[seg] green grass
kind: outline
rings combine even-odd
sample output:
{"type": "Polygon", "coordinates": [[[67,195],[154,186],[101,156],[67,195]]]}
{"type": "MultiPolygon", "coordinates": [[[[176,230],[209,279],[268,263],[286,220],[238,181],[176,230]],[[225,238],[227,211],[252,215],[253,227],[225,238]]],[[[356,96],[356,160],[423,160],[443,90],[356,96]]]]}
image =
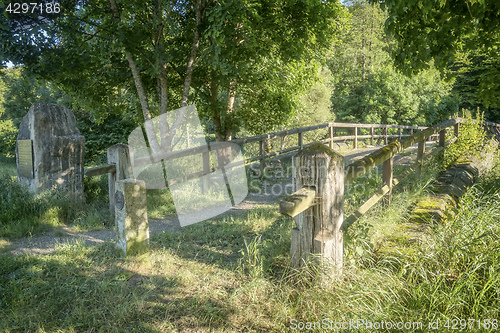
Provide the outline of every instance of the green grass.
{"type": "Polygon", "coordinates": [[[27,189],[16,180],[17,173],[14,159],[2,157],[0,161],[0,201],[0,238],[12,239],[40,234],[48,230],[65,225],[71,225],[75,231],[103,229],[112,225],[112,218],[107,203],[107,180],[105,176],[89,178],[85,178],[85,204],[72,202],[59,193],[54,191],[41,193],[36,195],[30,194],[27,189]]]}
{"type": "MultiPolygon", "coordinates": [[[[60,246],[54,254],[14,256],[0,253],[0,332],[125,332],[282,332],[290,330],[291,322],[320,322],[324,319],[340,322],[363,320],[373,322],[422,322],[422,327],[400,330],[379,329],[382,331],[429,332],[429,323],[439,321],[441,331],[466,331],[446,329],[443,325],[456,323],[460,329],[459,319],[497,319],[500,314],[500,261],[498,255],[500,248],[500,183],[498,174],[491,174],[472,188],[462,200],[457,216],[447,224],[432,226],[417,234],[408,220],[411,203],[427,194],[427,184],[436,171],[431,169],[421,180],[411,179],[395,188],[392,204],[386,207],[382,202],[350,228],[346,235],[343,275],[326,283],[320,283],[318,269],[311,262],[302,270],[289,268],[290,229],[295,225],[292,219],[279,215],[277,205],[264,206],[234,217],[216,218],[184,228],[180,231],[153,235],[149,253],[144,256],[120,258],[110,242],[92,248],[77,244],[60,246]]],[[[375,330],[360,326],[356,329],[342,331],[371,332],[375,330]]],[[[361,192],[352,202],[363,199],[361,192]]],[[[165,193],[158,192],[159,199],[165,193]]]]}

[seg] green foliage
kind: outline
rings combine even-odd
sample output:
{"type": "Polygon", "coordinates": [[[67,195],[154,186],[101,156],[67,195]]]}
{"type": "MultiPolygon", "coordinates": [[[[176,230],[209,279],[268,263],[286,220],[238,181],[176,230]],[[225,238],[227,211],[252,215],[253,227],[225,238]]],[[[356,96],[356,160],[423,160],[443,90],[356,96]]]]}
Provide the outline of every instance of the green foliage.
{"type": "Polygon", "coordinates": [[[383,9],[387,9],[388,17],[385,26],[386,30],[395,41],[391,53],[398,68],[408,74],[414,74],[424,69],[428,69],[432,59],[438,69],[446,69],[456,58],[459,52],[472,52],[478,54],[485,58],[479,68],[470,68],[470,75],[476,77],[478,84],[473,87],[473,94],[486,106],[500,107],[499,97],[498,70],[498,52],[500,45],[500,35],[498,31],[498,25],[500,21],[500,6],[497,0],[471,1],[444,0],[437,3],[430,1],[425,2],[415,1],[411,2],[391,0],[383,1],[369,1],[373,3],[380,3],[383,9]]]}
{"type": "Polygon", "coordinates": [[[15,156],[15,147],[18,130],[14,125],[13,121],[9,119],[10,120],[0,120],[0,154],[7,156],[15,156]]]}
{"type": "Polygon", "coordinates": [[[88,112],[78,110],[74,111],[80,132],[85,138],[85,163],[106,163],[106,152],[109,147],[118,143],[127,143],[129,134],[138,126],[133,120],[114,114],[110,114],[99,122],[88,112]]]}
{"type": "Polygon", "coordinates": [[[482,155],[489,153],[484,149],[489,147],[487,135],[483,125],[484,119],[484,114],[477,112],[475,119],[469,110],[463,110],[462,115],[463,121],[460,125],[459,135],[456,141],[446,148],[443,163],[443,167],[446,168],[454,163],[461,158],[472,158],[481,159],[482,155]]]}
{"type": "Polygon", "coordinates": [[[390,61],[389,51],[392,46],[392,40],[383,32],[383,23],[386,18],[386,14],[376,6],[368,4],[364,1],[353,1],[348,7],[352,17],[351,27],[341,37],[343,42],[336,46],[328,63],[333,74],[334,92],[332,96],[333,109],[339,119],[349,122],[400,124],[413,125],[433,125],[445,119],[458,111],[458,98],[450,94],[452,87],[452,82],[446,81],[439,72],[433,67],[411,78],[397,72],[390,61]]]}

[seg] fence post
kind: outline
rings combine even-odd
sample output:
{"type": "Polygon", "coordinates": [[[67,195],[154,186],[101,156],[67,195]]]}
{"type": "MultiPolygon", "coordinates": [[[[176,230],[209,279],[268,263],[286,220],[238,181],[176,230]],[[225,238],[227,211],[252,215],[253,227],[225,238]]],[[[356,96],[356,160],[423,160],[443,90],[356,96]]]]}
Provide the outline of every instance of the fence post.
{"type": "Polygon", "coordinates": [[[286,135],[284,136],[282,136],[281,139],[281,150],[284,150],[285,144],[286,135]]]}
{"type": "Polygon", "coordinates": [[[356,149],[357,147],[357,127],[354,127],[354,136],[353,145],[353,149],[356,149]]]}
{"type": "Polygon", "coordinates": [[[398,141],[401,141],[402,129],[400,128],[398,128],[398,141]]]}
{"type": "Polygon", "coordinates": [[[130,159],[130,155],[129,146],[125,144],[120,143],[112,146],[107,149],[107,164],[116,164],[116,171],[108,174],[108,183],[109,203],[110,211],[114,216],[115,210],[115,202],[116,182],[123,179],[133,178],[133,174],[130,159]]]}
{"type": "Polygon", "coordinates": [[[422,141],[418,142],[418,146],[417,159],[418,163],[419,161],[419,165],[417,168],[416,172],[418,177],[421,175],[423,166],[423,159],[425,152],[426,141],[425,139],[422,141]]]}
{"type": "Polygon", "coordinates": [[[209,151],[207,151],[202,153],[202,162],[204,175],[202,179],[203,179],[203,188],[205,191],[208,190],[209,186],[209,176],[208,176],[210,172],[210,155],[209,151]]]}
{"type": "Polygon", "coordinates": [[[456,123],[454,126],[454,133],[455,137],[458,137],[459,133],[460,123],[456,123]]]}
{"type": "Polygon", "coordinates": [[[390,157],[389,159],[383,162],[383,185],[388,185],[389,189],[389,191],[385,199],[385,204],[390,204],[392,200],[393,175],[393,157],[390,157]]]}
{"type": "Polygon", "coordinates": [[[388,131],[387,127],[384,127],[384,132],[383,130],[384,137],[384,141],[386,146],[388,143],[388,131]]]}
{"type": "Polygon", "coordinates": [[[261,138],[259,142],[260,163],[260,174],[261,178],[264,178],[265,164],[265,142],[263,138],[261,138]]]}
{"type": "Polygon", "coordinates": [[[296,226],[291,233],[291,264],[296,267],[301,267],[311,253],[319,254],[321,258],[333,265],[332,274],[340,274],[343,266],[343,233],[340,229],[343,222],[344,184],[344,157],[320,143],[316,143],[306,148],[294,157],[294,181],[297,189],[305,188],[314,189],[316,193],[315,204],[295,217],[296,226]]]}
{"type": "Polygon", "coordinates": [[[371,138],[370,139],[370,145],[373,146],[374,144],[374,127],[372,127],[374,126],[370,127],[370,134],[371,138]]]}
{"type": "Polygon", "coordinates": [[[414,134],[412,133],[414,132],[412,127],[409,131],[410,136],[414,134]]]}
{"type": "Polygon", "coordinates": [[[440,147],[444,147],[445,145],[446,129],[444,129],[439,132],[439,145],[440,147]]]}
{"type": "Polygon", "coordinates": [[[333,142],[334,134],[334,129],[333,127],[329,127],[329,132],[330,140],[329,145],[330,149],[333,149],[334,141],[333,142]]]}
{"type": "Polygon", "coordinates": [[[300,152],[303,148],[303,134],[304,133],[300,132],[298,134],[298,142],[299,150],[300,152]]]}

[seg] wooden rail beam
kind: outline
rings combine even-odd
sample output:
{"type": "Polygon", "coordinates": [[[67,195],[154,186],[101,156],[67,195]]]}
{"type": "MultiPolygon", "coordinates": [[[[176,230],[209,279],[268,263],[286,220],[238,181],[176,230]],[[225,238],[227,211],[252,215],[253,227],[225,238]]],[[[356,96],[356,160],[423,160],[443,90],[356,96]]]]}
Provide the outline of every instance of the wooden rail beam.
{"type": "Polygon", "coordinates": [[[108,165],[104,165],[90,168],[86,169],[84,174],[88,177],[92,177],[116,172],[116,165],[114,164],[106,164],[108,165]]]}
{"type": "Polygon", "coordinates": [[[316,190],[307,188],[303,188],[282,199],[279,204],[280,214],[286,215],[292,217],[294,217],[312,206],[314,202],[316,195],[316,190]]]}
{"type": "Polygon", "coordinates": [[[436,125],[425,130],[412,135],[412,136],[407,137],[399,142],[394,142],[386,146],[381,148],[359,160],[350,164],[346,168],[346,182],[351,181],[364,174],[376,166],[377,166],[398,153],[411,146],[428,138],[428,137],[460,122],[461,118],[454,118],[436,125]]]}

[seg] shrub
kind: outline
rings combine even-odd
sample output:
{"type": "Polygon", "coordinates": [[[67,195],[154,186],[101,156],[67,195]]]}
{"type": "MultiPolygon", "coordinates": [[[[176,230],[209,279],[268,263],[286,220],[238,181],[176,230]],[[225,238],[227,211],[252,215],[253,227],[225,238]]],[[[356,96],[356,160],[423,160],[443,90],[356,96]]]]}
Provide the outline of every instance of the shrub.
{"type": "Polygon", "coordinates": [[[488,139],[487,133],[483,126],[484,118],[484,114],[478,111],[474,120],[474,118],[469,110],[462,110],[463,116],[462,114],[463,121],[460,125],[460,130],[457,140],[446,149],[443,162],[443,167],[446,168],[455,163],[461,158],[469,158],[483,160],[482,156],[486,156],[492,153],[491,148],[497,145],[492,145],[492,139],[488,139]]]}
{"type": "Polygon", "coordinates": [[[7,156],[15,156],[15,149],[16,139],[18,131],[11,119],[7,120],[0,120],[0,154],[7,156]]]}

